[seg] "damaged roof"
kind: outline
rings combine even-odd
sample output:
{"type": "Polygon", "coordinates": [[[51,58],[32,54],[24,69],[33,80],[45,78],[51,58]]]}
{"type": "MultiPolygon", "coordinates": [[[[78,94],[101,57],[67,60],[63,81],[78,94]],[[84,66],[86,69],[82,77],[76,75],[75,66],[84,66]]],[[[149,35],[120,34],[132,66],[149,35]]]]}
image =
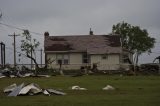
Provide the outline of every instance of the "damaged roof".
{"type": "Polygon", "coordinates": [[[51,36],[47,35],[49,36],[45,36],[44,45],[44,49],[46,53],[49,52],[86,52],[90,54],[97,54],[114,53],[121,53],[122,49],[121,47],[120,36],[116,35],[81,35],[63,36],[51,36]]]}

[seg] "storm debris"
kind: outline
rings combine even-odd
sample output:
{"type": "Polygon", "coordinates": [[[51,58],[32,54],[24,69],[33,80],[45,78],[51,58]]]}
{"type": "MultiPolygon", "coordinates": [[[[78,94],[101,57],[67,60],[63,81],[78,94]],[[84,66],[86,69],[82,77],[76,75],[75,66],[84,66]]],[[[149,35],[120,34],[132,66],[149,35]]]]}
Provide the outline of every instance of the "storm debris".
{"type": "Polygon", "coordinates": [[[10,93],[9,94],[8,96],[15,96],[19,95],[19,93],[24,86],[24,83],[21,84],[13,89],[14,90],[10,93]]]}
{"type": "Polygon", "coordinates": [[[66,93],[53,89],[42,89],[38,84],[34,83],[27,84],[23,83],[17,86],[17,84],[15,83],[8,86],[9,87],[4,88],[3,92],[5,93],[9,93],[8,96],[12,96],[27,95],[34,95],[42,93],[42,94],[50,96],[51,95],[66,95],[66,93]]]}
{"type": "Polygon", "coordinates": [[[20,92],[18,93],[21,95],[29,94],[30,95],[38,94],[38,93],[42,92],[42,89],[39,87],[40,86],[34,83],[30,83],[32,84],[29,84],[22,88],[20,92]]]}
{"type": "Polygon", "coordinates": [[[7,93],[11,92],[17,87],[16,83],[15,83],[11,85],[5,88],[4,88],[3,92],[7,93]]]}
{"type": "Polygon", "coordinates": [[[113,86],[109,85],[105,86],[107,87],[102,88],[102,90],[115,90],[115,88],[113,86]]]}
{"type": "Polygon", "coordinates": [[[66,95],[66,93],[62,92],[52,89],[46,89],[49,93],[49,94],[62,95],[66,95]]]}
{"type": "Polygon", "coordinates": [[[85,88],[80,88],[82,87],[75,85],[77,86],[72,86],[71,89],[74,90],[88,90],[85,88]]]}

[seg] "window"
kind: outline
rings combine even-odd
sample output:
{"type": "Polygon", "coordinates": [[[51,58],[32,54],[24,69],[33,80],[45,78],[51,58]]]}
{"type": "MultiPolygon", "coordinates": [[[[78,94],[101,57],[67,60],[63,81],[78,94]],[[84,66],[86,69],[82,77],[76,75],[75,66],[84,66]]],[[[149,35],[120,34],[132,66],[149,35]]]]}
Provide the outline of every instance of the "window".
{"type": "Polygon", "coordinates": [[[57,60],[57,64],[69,64],[69,54],[57,54],[56,56],[57,60]]]}
{"type": "Polygon", "coordinates": [[[63,56],[63,63],[65,64],[69,64],[69,56],[70,55],[66,54],[64,55],[63,56]]]}
{"type": "Polygon", "coordinates": [[[90,55],[86,54],[88,53],[83,53],[85,54],[82,54],[82,63],[90,63],[90,55]]]}
{"type": "Polygon", "coordinates": [[[62,64],[62,60],[60,59],[58,59],[57,62],[58,64],[62,64]]]}
{"type": "Polygon", "coordinates": [[[106,54],[104,54],[100,57],[103,59],[108,59],[108,55],[106,54]]]}

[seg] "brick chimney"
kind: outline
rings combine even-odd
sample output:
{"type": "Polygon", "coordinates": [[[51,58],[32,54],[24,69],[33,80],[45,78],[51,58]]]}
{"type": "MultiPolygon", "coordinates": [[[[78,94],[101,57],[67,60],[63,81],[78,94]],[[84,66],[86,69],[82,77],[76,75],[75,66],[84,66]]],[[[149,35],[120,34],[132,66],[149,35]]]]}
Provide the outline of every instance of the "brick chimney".
{"type": "Polygon", "coordinates": [[[45,37],[49,36],[49,32],[45,32],[44,35],[45,37]]]}
{"type": "Polygon", "coordinates": [[[94,35],[92,30],[91,29],[90,27],[89,35],[94,35]]]}

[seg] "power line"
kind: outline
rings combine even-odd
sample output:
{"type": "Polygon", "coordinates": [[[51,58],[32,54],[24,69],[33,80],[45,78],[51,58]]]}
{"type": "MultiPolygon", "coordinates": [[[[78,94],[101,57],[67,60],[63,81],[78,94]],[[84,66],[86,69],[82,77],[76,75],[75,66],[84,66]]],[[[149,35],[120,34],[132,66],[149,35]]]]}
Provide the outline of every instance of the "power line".
{"type": "MultiPolygon", "coordinates": [[[[15,52],[23,55],[26,57],[26,55],[21,52],[17,51],[15,52]]],[[[13,50],[15,49],[8,47],[6,47],[6,48],[6,49],[13,50]]]]}
{"type": "MultiPolygon", "coordinates": [[[[27,29],[20,28],[12,25],[10,25],[3,23],[0,22],[1,25],[6,26],[10,28],[11,28],[23,31],[27,29]]],[[[28,31],[31,33],[37,35],[43,35],[43,34],[36,32],[32,31],[28,31]]]]}
{"type": "Polygon", "coordinates": [[[22,29],[11,25],[5,24],[0,22],[0,24],[8,27],[20,30],[24,31],[26,29],[22,29]]]}
{"type": "MultiPolygon", "coordinates": [[[[43,58],[42,60],[43,56],[42,55],[43,51],[42,53],[43,49],[38,49],[40,50],[34,50],[36,51],[40,51],[40,61],[41,67],[43,62],[42,63],[43,58]]],[[[16,51],[16,53],[21,54],[23,57],[27,58],[29,57],[25,56],[27,55],[19,51],[16,51]]],[[[6,49],[13,50],[15,50],[13,48],[7,47],[6,48],[6,49]]]]}

